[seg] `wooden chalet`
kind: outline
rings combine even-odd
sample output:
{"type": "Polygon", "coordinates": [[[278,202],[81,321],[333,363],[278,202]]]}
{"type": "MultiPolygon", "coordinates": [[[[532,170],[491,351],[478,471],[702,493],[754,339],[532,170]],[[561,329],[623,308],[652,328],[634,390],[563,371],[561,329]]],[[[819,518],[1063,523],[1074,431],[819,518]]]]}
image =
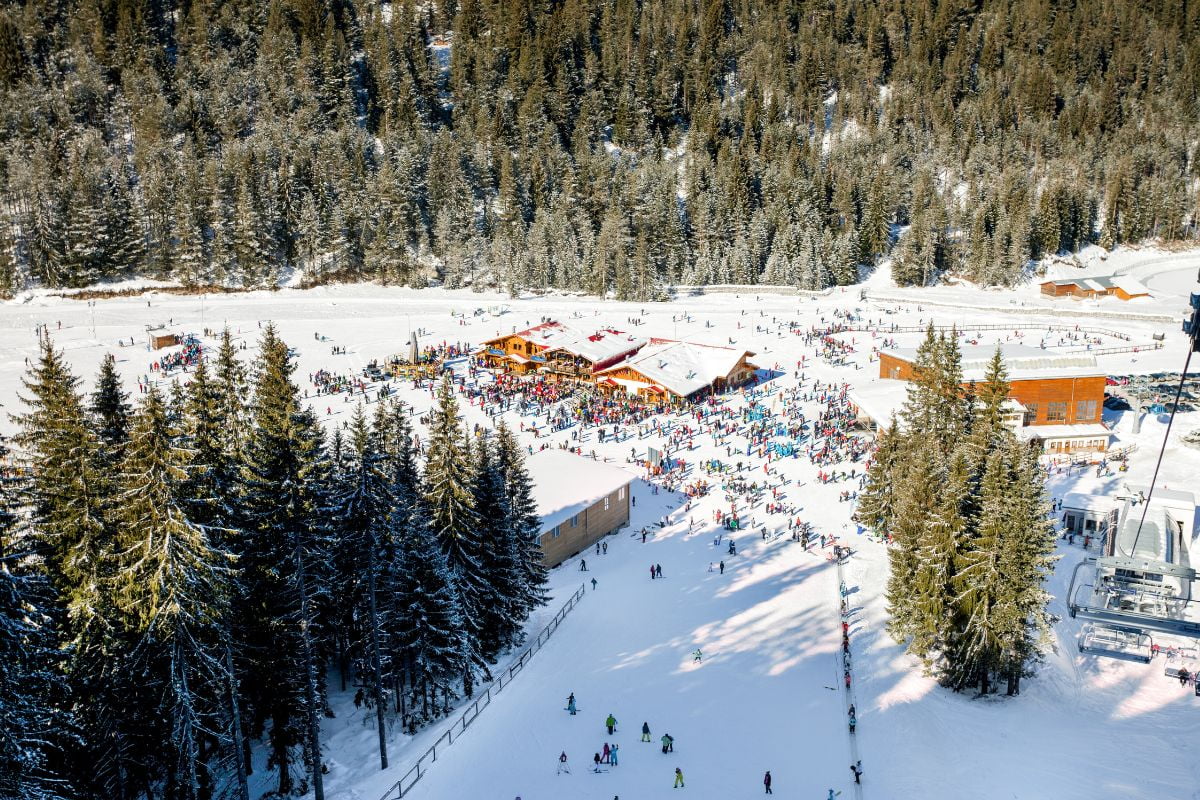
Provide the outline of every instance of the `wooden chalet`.
{"type": "Polygon", "coordinates": [[[675,403],[698,399],[705,394],[718,392],[747,383],[754,375],[756,368],[748,359],[755,354],[749,350],[653,338],[648,345],[632,356],[598,373],[597,384],[600,389],[632,395],[652,404],[675,403]]]}

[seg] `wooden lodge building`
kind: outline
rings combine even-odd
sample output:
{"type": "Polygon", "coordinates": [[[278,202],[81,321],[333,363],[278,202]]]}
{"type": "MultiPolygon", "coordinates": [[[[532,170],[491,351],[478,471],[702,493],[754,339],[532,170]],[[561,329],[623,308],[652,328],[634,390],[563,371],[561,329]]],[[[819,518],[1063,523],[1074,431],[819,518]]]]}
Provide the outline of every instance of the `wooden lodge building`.
{"type": "Polygon", "coordinates": [[[575,381],[593,384],[605,392],[623,392],[649,403],[658,404],[693,400],[708,392],[717,392],[746,383],[754,376],[756,368],[748,359],[755,354],[749,350],[662,339],[647,339],[609,328],[587,333],[555,321],[549,321],[524,330],[486,340],[475,354],[486,367],[520,375],[536,373],[551,381],[575,381]]]}
{"type": "Polygon", "coordinates": [[[591,547],[603,537],[627,525],[630,518],[630,488],[635,476],[618,467],[555,448],[537,452],[527,458],[525,462],[533,488],[533,493],[540,521],[540,541],[545,565],[552,567],[591,547]]]}
{"type": "Polygon", "coordinates": [[[1107,276],[1087,278],[1085,277],[1041,282],[1040,289],[1042,294],[1053,297],[1061,297],[1066,296],[1084,299],[1090,299],[1108,296],[1114,296],[1125,301],[1140,297],[1149,297],[1152,293],[1139,281],[1129,276],[1107,276]]]}
{"type": "Polygon", "coordinates": [[[744,384],[752,378],[756,369],[748,359],[755,354],[748,350],[653,338],[649,345],[623,361],[602,371],[596,383],[603,389],[625,392],[653,404],[693,401],[708,392],[717,392],[744,384]]]}
{"type": "MultiPolygon", "coordinates": [[[[1047,453],[1054,455],[1082,452],[1102,452],[1108,449],[1111,434],[1102,423],[1102,415],[1106,377],[1093,356],[1085,354],[1069,354],[1018,344],[1001,345],[1001,354],[1008,372],[1010,410],[1014,413],[1017,433],[1023,438],[1040,443],[1047,453]]],[[[880,379],[912,380],[917,349],[913,348],[893,348],[880,352],[880,379]]],[[[996,349],[990,346],[967,346],[962,348],[962,367],[965,387],[983,382],[987,365],[996,349]]]]}

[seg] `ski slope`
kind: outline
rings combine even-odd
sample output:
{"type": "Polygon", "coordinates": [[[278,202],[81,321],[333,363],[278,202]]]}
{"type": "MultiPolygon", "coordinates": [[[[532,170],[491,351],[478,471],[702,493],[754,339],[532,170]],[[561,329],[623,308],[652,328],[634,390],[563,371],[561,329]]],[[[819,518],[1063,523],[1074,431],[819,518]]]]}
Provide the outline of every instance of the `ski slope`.
{"type": "MultiPolygon", "coordinates": [[[[845,695],[841,685],[837,578],[832,563],[783,537],[766,541],[747,531],[737,532],[738,556],[714,545],[713,509],[727,507],[719,487],[685,511],[680,495],[654,494],[627,460],[631,444],[642,450],[655,440],[600,444],[591,431],[580,447],[632,472],[637,500],[629,528],[607,539],[607,555],[586,554],[588,573],[573,559],[551,574],[554,598],[530,623],[536,630],[585,579],[588,594],[529,665],[438,760],[407,797],[429,800],[527,800],[692,798],[726,800],[762,794],[762,774],[769,769],[779,796],[823,800],[830,787],[854,797],[845,695]],[[620,744],[620,765],[600,774],[589,773],[591,757],[607,741],[620,744]],[[666,731],[676,737],[675,753],[663,756],[657,739],[666,731]],[[556,776],[557,755],[567,751],[573,774],[556,776]],[[608,738],[602,723],[610,711],[620,720],[617,734],[608,738]],[[665,519],[644,545],[634,533],[665,519]],[[686,775],[686,789],[671,789],[676,766],[686,775]],[[653,743],[639,743],[642,721],[650,723],[653,743]],[[564,709],[572,691],[581,711],[573,718],[564,709]],[[662,564],[664,579],[650,580],[651,563],[662,564]],[[690,653],[699,646],[705,658],[695,665],[690,653]],[[725,575],[707,570],[724,558],[725,575]]],[[[1163,659],[1145,665],[1077,653],[1079,623],[1068,618],[1061,598],[1080,549],[1060,545],[1062,559],[1053,580],[1056,648],[1015,699],[955,695],[937,687],[885,632],[886,551],[848,524],[854,506],[837,498],[855,483],[818,484],[816,468],[802,457],[774,462],[786,496],[819,533],[845,537],[856,552],[844,567],[850,600],[862,797],[933,800],[1040,798],[1194,800],[1200,797],[1200,772],[1189,746],[1200,734],[1199,700],[1162,675],[1163,659]]],[[[804,356],[806,379],[866,386],[879,380],[869,331],[840,335],[856,349],[844,367],[823,362],[781,323],[822,326],[839,310],[898,325],[1063,324],[1055,314],[1004,314],[1007,294],[959,286],[946,290],[951,299],[979,309],[923,306],[918,301],[862,302],[854,289],[820,297],[708,295],[659,304],[620,303],[565,296],[510,298],[464,291],[337,286],[326,288],[194,297],[158,293],[85,303],[38,292],[0,306],[0,410],[15,414],[26,359],[36,357],[35,325],[44,324],[88,390],[103,354],[111,351],[134,394],[154,355],[145,348],[147,325],[184,333],[231,326],[251,366],[261,325],[272,319],[297,354],[296,382],[311,390],[307,375],[319,369],[357,375],[369,361],[405,351],[410,331],[421,330],[421,343],[479,341],[551,317],[572,323],[753,349],[757,365],[783,372],[768,385],[794,387],[796,361],[804,356]],[[485,311],[502,303],[512,309],[500,317],[485,311]]],[[[449,723],[444,721],[412,737],[390,732],[391,769],[380,773],[371,721],[330,674],[334,718],[323,721],[328,800],[378,800],[449,723]]],[[[1106,301],[1093,319],[1068,321],[1118,329],[1142,343],[1166,331],[1164,349],[1098,357],[1111,374],[1175,371],[1183,365],[1182,336],[1160,320],[1104,318],[1126,308],[1106,301]]],[[[1134,436],[1131,415],[1106,413],[1120,444],[1139,443],[1127,474],[1103,479],[1090,473],[1052,476],[1049,493],[1116,489],[1117,481],[1149,482],[1165,427],[1151,417],[1134,436]]],[[[1200,423],[1200,413],[1178,416],[1157,485],[1197,491],[1200,451],[1178,441],[1200,423]]],[[[1153,265],[1170,294],[1126,307],[1147,314],[1177,314],[1195,252],[1153,265]]],[[[342,425],[355,406],[339,395],[310,400],[325,425],[342,425]]],[[[260,750],[253,779],[257,798],[273,783],[260,750]]],[[[727,456],[697,435],[697,450],[681,454],[690,461],[727,456]]],[[[420,415],[432,405],[429,391],[399,390],[420,415]]],[[[560,443],[570,432],[522,438],[531,446],[560,443]]],[[[1015,330],[980,335],[980,345],[1020,338],[1015,330]]],[[[749,515],[774,530],[786,518],[764,516],[760,507],[749,515]]],[[[463,408],[468,424],[488,422],[478,407],[463,408]]],[[[916,346],[921,334],[894,335],[900,347],[916,346]]],[[[810,420],[821,408],[814,401],[804,407],[810,420]]],[[[1047,347],[1059,346],[1058,333],[1046,333],[1047,347]]],[[[4,413],[0,433],[15,429],[4,413]]],[[[507,415],[514,431],[523,418],[507,415]]]]}

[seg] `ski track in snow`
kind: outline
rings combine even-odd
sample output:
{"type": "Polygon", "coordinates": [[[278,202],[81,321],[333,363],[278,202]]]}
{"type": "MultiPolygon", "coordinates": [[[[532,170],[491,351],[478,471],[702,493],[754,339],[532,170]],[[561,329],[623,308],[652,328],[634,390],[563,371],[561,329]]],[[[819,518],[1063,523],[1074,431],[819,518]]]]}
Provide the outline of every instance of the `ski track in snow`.
{"type": "MultiPolygon", "coordinates": [[[[445,748],[407,798],[527,800],[693,797],[716,800],[762,795],[762,773],[771,770],[776,796],[824,800],[829,787],[853,794],[844,692],[825,688],[839,678],[840,622],[831,602],[838,588],[835,566],[784,537],[764,542],[754,530],[736,531],[737,557],[714,545],[713,509],[727,507],[716,480],[713,491],[684,514],[681,495],[655,494],[638,479],[630,528],[608,538],[608,555],[586,553],[588,573],[573,558],[551,575],[553,598],[529,623],[536,632],[584,579],[598,581],[542,650],[452,747],[445,748]],[[620,766],[592,775],[589,762],[606,740],[620,743],[620,766]],[[644,543],[632,534],[666,515],[671,523],[644,543]],[[574,774],[555,776],[557,754],[567,751],[574,774]],[[674,754],[662,755],[657,739],[666,731],[677,739],[674,754]],[[617,734],[608,738],[602,723],[610,711],[620,720],[617,734]],[[580,714],[571,718],[563,709],[570,692],[577,696],[580,714]],[[685,772],[686,790],[671,789],[675,766],[685,772]],[[650,722],[653,742],[639,743],[641,722],[650,722]],[[649,564],[662,563],[664,580],[649,580],[649,564]],[[703,664],[690,663],[696,646],[705,652],[703,664]],[[707,568],[724,558],[725,575],[707,568]],[[689,535],[689,515],[701,524],[689,535]]],[[[1187,748],[1200,732],[1196,698],[1162,676],[1163,659],[1145,665],[1079,654],[1075,643],[1082,622],[1068,618],[1062,597],[1081,549],[1066,547],[1050,587],[1057,645],[1017,699],[957,695],[937,687],[885,632],[886,549],[850,532],[855,554],[845,566],[850,602],[863,797],[936,800],[1023,798],[1197,798],[1200,774],[1187,748]]],[[[421,342],[478,341],[551,316],[581,327],[609,325],[641,335],[672,336],[672,315],[689,312],[693,322],[678,324],[680,338],[755,349],[759,366],[789,369],[806,354],[808,380],[876,381],[877,365],[868,361],[870,334],[843,334],[856,342],[855,369],[817,362],[798,337],[777,335],[770,317],[802,320],[806,328],[839,307],[902,326],[930,320],[961,325],[1062,320],[996,312],[858,302],[856,288],[823,298],[711,295],[665,304],[617,303],[559,296],[513,299],[473,292],[342,286],[322,289],[192,297],[165,295],[83,302],[39,295],[0,305],[0,406],[14,414],[25,358],[36,356],[35,324],[44,322],[89,391],[102,355],[112,350],[136,400],[136,378],[147,373],[146,325],[166,324],[179,333],[230,325],[253,358],[261,320],[272,319],[297,354],[296,382],[312,392],[307,375],[321,368],[344,373],[405,350],[409,329],[425,328],[421,342]],[[513,309],[499,318],[471,313],[499,302],[513,309]],[[643,310],[643,325],[633,329],[626,320],[643,310]],[[333,345],[347,346],[347,355],[330,355],[333,345]]],[[[443,720],[412,738],[391,732],[389,771],[379,772],[372,713],[352,708],[353,688],[331,694],[335,718],[325,720],[326,793],[329,800],[378,800],[450,722],[443,720]]],[[[819,533],[842,535],[853,506],[836,500],[857,482],[819,484],[812,464],[801,458],[774,462],[790,482],[786,498],[819,533]]],[[[1148,482],[1164,429],[1163,421],[1147,416],[1128,473],[1100,479],[1091,472],[1052,476],[1049,492],[1114,490],[1122,480],[1148,482]]],[[[1196,489],[1200,452],[1177,442],[1200,422],[1196,411],[1177,418],[1159,485],[1196,489]]],[[[1182,336],[1170,329],[1164,350],[1099,358],[1109,372],[1176,370],[1183,364],[1182,336]]],[[[623,466],[631,444],[641,451],[653,440],[598,444],[593,430],[581,445],[623,466]]],[[[337,394],[311,400],[325,424],[344,422],[353,406],[337,394]]],[[[1095,320],[1144,340],[1163,323],[1095,320]]],[[[692,464],[710,456],[733,462],[699,435],[696,450],[680,454],[692,464]]],[[[1132,441],[1130,414],[1105,413],[1122,444],[1132,441]]],[[[272,786],[261,747],[256,752],[255,797],[272,786]]],[[[954,286],[953,293],[992,306],[998,293],[954,286]]],[[[430,407],[429,393],[403,387],[399,394],[422,412],[430,407]]],[[[1161,276],[1191,268],[1194,252],[1155,269],[1161,276]]],[[[784,515],[766,515],[761,504],[750,516],[774,529],[787,524],[784,515]]],[[[1179,295],[1137,309],[1175,314],[1179,295]]],[[[478,407],[463,407],[468,423],[485,422],[478,407]]],[[[569,432],[522,441],[559,443],[569,432]]],[[[905,334],[897,343],[914,346],[920,335],[905,334]]],[[[10,434],[14,424],[4,414],[0,431],[10,434]]],[[[790,373],[776,379],[784,388],[795,384],[790,373]]]]}

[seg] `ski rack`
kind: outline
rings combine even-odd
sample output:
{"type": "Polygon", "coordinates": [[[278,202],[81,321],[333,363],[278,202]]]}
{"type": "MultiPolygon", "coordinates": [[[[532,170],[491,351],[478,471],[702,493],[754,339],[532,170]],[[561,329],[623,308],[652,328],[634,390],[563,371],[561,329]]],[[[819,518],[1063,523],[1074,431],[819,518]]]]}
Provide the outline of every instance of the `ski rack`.
{"type": "Polygon", "coordinates": [[[499,694],[528,663],[532,656],[542,648],[566,616],[585,595],[586,585],[582,583],[555,616],[542,630],[533,644],[486,688],[413,764],[406,773],[381,796],[379,800],[398,800],[411,790],[429,770],[429,765],[437,761],[439,746],[448,746],[459,738],[491,702],[494,696],[499,694]]]}

